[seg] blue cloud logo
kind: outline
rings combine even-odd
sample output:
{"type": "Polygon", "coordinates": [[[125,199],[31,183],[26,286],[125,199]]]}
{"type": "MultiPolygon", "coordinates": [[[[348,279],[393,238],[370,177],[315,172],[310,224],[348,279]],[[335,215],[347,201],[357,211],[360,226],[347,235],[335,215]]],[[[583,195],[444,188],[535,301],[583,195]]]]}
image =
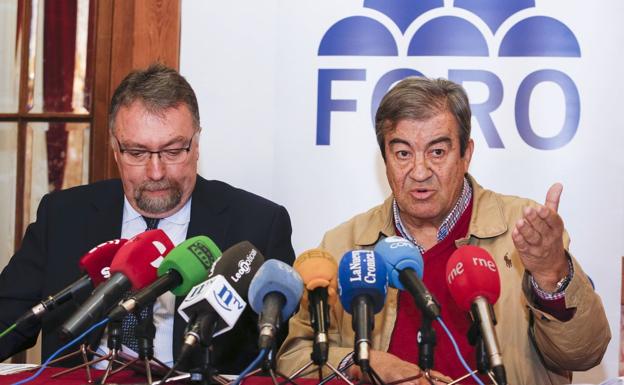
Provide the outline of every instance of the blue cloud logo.
{"type": "Polygon", "coordinates": [[[452,9],[456,13],[464,16],[439,14],[445,11],[443,1],[377,0],[364,0],[364,7],[380,13],[377,19],[367,16],[349,16],[337,22],[328,29],[321,41],[318,52],[319,56],[400,56],[395,37],[381,20],[392,22],[409,41],[406,56],[489,56],[512,57],[581,57],[580,47],[574,33],[563,23],[551,17],[543,16],[529,16],[516,21],[504,34],[498,47],[489,47],[484,33],[496,36],[502,24],[512,16],[535,6],[535,1],[519,0],[456,0],[452,9]],[[468,18],[472,14],[482,23],[483,31],[468,18]],[[419,26],[410,36],[405,36],[412,24],[419,26]]]}

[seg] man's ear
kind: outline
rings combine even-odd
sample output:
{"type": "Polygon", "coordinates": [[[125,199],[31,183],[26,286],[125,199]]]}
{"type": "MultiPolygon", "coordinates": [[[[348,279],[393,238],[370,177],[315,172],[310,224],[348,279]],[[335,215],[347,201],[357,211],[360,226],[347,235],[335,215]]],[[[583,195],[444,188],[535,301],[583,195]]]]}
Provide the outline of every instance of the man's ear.
{"type": "Polygon", "coordinates": [[[462,157],[464,164],[464,173],[467,173],[474,149],[474,141],[470,138],[468,141],[463,158],[462,157]]]}
{"type": "Polygon", "coordinates": [[[118,150],[117,152],[115,148],[116,144],[116,141],[112,133],[109,136],[109,141],[111,149],[112,150],[115,161],[119,167],[118,150]]]}

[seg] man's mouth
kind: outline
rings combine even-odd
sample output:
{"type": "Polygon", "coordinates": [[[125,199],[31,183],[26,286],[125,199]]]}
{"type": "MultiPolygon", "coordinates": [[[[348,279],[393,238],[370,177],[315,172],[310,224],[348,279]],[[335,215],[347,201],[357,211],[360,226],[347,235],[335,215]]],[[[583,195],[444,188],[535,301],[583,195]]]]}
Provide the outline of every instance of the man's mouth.
{"type": "Polygon", "coordinates": [[[410,190],[410,195],[416,199],[421,200],[427,199],[431,197],[435,192],[434,190],[430,189],[422,188],[424,189],[414,189],[410,190]]]}

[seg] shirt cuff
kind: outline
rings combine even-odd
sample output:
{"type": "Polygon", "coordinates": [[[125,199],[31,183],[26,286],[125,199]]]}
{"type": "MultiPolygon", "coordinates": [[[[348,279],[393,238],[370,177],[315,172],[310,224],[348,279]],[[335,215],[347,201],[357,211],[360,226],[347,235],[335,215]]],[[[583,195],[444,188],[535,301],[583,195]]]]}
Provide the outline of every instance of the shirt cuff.
{"type": "Polygon", "coordinates": [[[561,299],[565,297],[565,290],[572,279],[574,275],[574,270],[572,262],[569,257],[567,261],[568,263],[569,271],[567,276],[558,283],[557,289],[553,292],[549,292],[542,289],[539,286],[532,275],[529,276],[530,282],[532,286],[534,292],[540,299],[547,300],[556,300],[561,299]]]}
{"type": "Polygon", "coordinates": [[[572,279],[574,275],[574,269],[571,259],[568,258],[569,273],[562,282],[563,284],[554,292],[547,292],[539,287],[533,276],[529,275],[529,279],[531,284],[532,290],[535,295],[535,301],[539,308],[561,321],[567,321],[571,319],[575,312],[575,308],[566,308],[565,301],[565,290],[572,279]]]}

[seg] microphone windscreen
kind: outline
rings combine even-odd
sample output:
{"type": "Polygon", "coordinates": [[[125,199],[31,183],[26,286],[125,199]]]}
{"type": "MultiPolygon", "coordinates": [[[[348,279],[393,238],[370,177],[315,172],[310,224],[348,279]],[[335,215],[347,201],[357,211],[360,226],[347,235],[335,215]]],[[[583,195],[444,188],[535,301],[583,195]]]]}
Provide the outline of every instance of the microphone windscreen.
{"type": "Polygon", "coordinates": [[[397,236],[392,236],[380,240],[375,247],[374,251],[379,254],[384,261],[388,272],[388,278],[390,286],[401,290],[405,289],[399,278],[399,272],[408,268],[414,270],[419,278],[422,279],[423,275],[424,262],[420,251],[414,244],[404,238],[397,236]]]}
{"type": "Polygon", "coordinates": [[[110,270],[111,274],[119,272],[129,279],[132,284],[134,290],[139,290],[151,283],[157,279],[157,270],[164,258],[164,256],[175,247],[164,231],[160,229],[156,229],[143,232],[130,239],[119,249],[111,263],[110,270]]]}
{"type": "Polygon", "coordinates": [[[80,259],[79,264],[80,270],[87,274],[91,280],[94,288],[110,277],[109,268],[117,252],[127,241],[126,239],[117,239],[105,242],[98,245],[89,251],[80,259]]]}
{"type": "MultiPolygon", "coordinates": [[[[304,252],[298,256],[294,263],[293,267],[300,275],[304,283],[305,288],[310,291],[320,287],[324,287],[328,289],[328,302],[331,306],[336,302],[337,282],[337,274],[338,266],[334,257],[327,251],[320,249],[312,249],[304,252]]],[[[307,292],[304,292],[301,300],[302,304],[307,304],[308,299],[307,292]]]]}
{"type": "Polygon", "coordinates": [[[210,270],[214,262],[222,255],[221,251],[211,239],[206,236],[195,236],[184,241],[169,252],[160,265],[157,270],[158,277],[165,275],[168,271],[173,270],[177,271],[182,278],[182,282],[170,291],[177,296],[185,296],[194,286],[207,279],[210,270]]]}
{"type": "Polygon", "coordinates": [[[265,258],[256,247],[247,241],[242,241],[232,246],[223,252],[222,256],[214,263],[210,275],[223,275],[240,296],[245,296],[248,292],[249,286],[253,277],[264,262],[265,258]]]}
{"type": "Polygon", "coordinates": [[[447,262],[446,269],[446,274],[447,284],[452,297],[460,308],[466,311],[470,311],[472,302],[478,297],[482,296],[486,298],[491,305],[495,304],[499,297],[500,293],[500,279],[497,266],[490,254],[482,248],[471,245],[465,245],[458,248],[451,256],[447,262]]]}
{"type": "Polygon", "coordinates": [[[387,273],[385,265],[383,261],[377,253],[371,250],[353,250],[344,254],[339,265],[338,284],[340,301],[346,312],[352,314],[352,303],[354,298],[363,295],[367,295],[371,300],[374,313],[378,313],[383,307],[385,302],[387,291],[387,273]]]}
{"type": "Polygon", "coordinates": [[[270,259],[262,265],[252,280],[249,288],[248,297],[248,301],[253,310],[258,314],[262,313],[265,296],[272,292],[277,292],[283,295],[286,300],[281,312],[281,320],[287,320],[296,309],[302,295],[303,289],[303,281],[297,272],[290,265],[278,260],[270,259]]]}

